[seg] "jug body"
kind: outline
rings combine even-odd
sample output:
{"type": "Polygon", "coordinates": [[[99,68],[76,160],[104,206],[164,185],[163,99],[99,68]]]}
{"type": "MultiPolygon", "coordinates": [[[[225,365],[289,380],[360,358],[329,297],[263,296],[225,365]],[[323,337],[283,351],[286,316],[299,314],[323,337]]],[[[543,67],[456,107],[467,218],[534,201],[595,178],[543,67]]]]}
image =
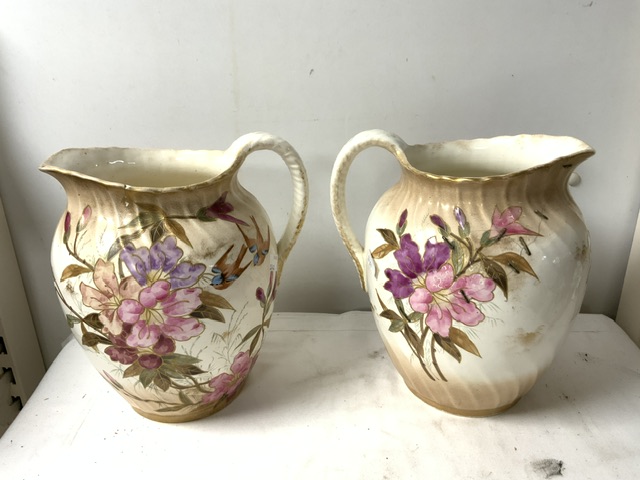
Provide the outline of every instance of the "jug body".
{"type": "Polygon", "coordinates": [[[47,161],[41,168],[61,181],[67,194],[67,208],[54,235],[51,257],[56,290],[71,330],[101,375],[143,416],[163,422],[182,422],[204,417],[224,408],[237,396],[257,358],[270,320],[283,263],[299,232],[306,210],[306,177],[299,156],[286,142],[266,134],[251,134],[240,139],[227,152],[123,149],[78,149],[62,151],[47,161]],[[294,206],[288,227],[279,243],[275,237],[269,218],[257,200],[239,184],[236,173],[248,153],[258,148],[275,148],[289,164],[294,182],[294,206]]]}
{"type": "Polygon", "coordinates": [[[581,214],[566,188],[572,169],[594,152],[582,142],[564,137],[524,136],[409,146],[395,136],[381,132],[366,132],[344,148],[334,170],[333,201],[336,222],[362,273],[362,283],[368,293],[376,324],[392,361],[411,391],[425,402],[448,412],[470,416],[486,416],[505,410],[523,396],[552,361],[580,307],[585,292],[589,263],[589,236],[581,214]],[[345,215],[338,186],[356,152],[371,145],[381,145],[396,154],[402,166],[401,180],[379,199],[368,220],[363,248],[354,239],[345,215]]]}

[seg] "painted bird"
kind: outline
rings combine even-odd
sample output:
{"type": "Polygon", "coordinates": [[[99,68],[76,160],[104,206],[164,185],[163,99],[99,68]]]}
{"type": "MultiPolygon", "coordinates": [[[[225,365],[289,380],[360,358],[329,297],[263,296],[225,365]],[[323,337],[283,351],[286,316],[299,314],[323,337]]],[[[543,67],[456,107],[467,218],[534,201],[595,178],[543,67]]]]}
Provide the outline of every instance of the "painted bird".
{"type": "Polygon", "coordinates": [[[270,242],[270,229],[267,227],[268,235],[265,240],[258,226],[254,216],[250,216],[251,219],[255,227],[257,238],[249,238],[238,224],[237,225],[245,241],[245,243],[249,250],[253,255],[253,265],[258,266],[262,264],[269,252],[270,242]]]}
{"type": "Polygon", "coordinates": [[[241,275],[251,263],[247,263],[243,268],[240,265],[247,251],[247,246],[243,244],[234,262],[228,263],[226,261],[227,257],[235,246],[236,245],[231,245],[220,258],[212,268],[211,270],[214,275],[211,281],[211,285],[218,290],[222,290],[228,288],[234,281],[238,279],[241,275]]]}

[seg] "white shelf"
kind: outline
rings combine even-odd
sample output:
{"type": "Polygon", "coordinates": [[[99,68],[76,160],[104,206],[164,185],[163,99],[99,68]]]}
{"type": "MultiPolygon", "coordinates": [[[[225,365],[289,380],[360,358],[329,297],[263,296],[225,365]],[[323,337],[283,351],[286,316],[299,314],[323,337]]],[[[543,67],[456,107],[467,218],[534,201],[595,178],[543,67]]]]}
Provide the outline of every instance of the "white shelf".
{"type": "Polygon", "coordinates": [[[539,380],[534,389],[509,411],[494,417],[474,419],[454,416],[427,406],[410,393],[391,364],[368,312],[354,312],[342,315],[276,313],[259,358],[243,392],[232,404],[212,417],[186,424],[159,424],[138,416],[100,377],[75,342],[66,345],[21,413],[0,441],[0,475],[3,480],[45,478],[58,473],[68,479],[126,478],[265,478],[398,479],[421,478],[470,479],[542,479],[561,466],[562,479],[633,479],[640,473],[640,350],[612,320],[602,315],[579,315],[552,368],[539,380]]]}

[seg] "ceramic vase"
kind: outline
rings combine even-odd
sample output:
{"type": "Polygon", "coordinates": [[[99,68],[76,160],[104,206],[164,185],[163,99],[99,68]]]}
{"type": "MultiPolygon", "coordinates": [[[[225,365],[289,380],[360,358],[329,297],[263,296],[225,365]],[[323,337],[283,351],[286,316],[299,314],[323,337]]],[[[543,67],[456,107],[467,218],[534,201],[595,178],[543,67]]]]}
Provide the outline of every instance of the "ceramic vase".
{"type": "Polygon", "coordinates": [[[583,218],[567,187],[570,176],[577,166],[595,152],[587,144],[570,137],[524,135],[408,146],[399,136],[380,130],[359,133],[344,146],[336,161],[331,182],[332,209],[339,232],[356,265],[363,288],[367,291],[378,329],[392,361],[411,391],[425,402],[445,411],[466,416],[489,416],[509,408],[529,390],[552,361],[580,307],[584,296],[589,268],[589,236],[583,218]],[[401,168],[400,181],[382,195],[369,216],[363,246],[358,240],[346,215],[345,184],[349,167],[360,151],[375,145],[394,154],[401,168]]]}
{"type": "Polygon", "coordinates": [[[239,138],[226,151],[197,151],[112,148],[69,149],[55,154],[40,167],[63,185],[68,203],[53,238],[51,257],[56,291],[71,330],[101,375],[143,416],[162,422],[180,422],[202,418],[223,408],[238,395],[257,358],[269,324],[284,262],[295,242],[306,215],[308,189],[305,170],[298,154],[286,141],[266,133],[252,133],[239,138]],[[277,240],[267,214],[255,197],[241,186],[236,175],[248,154],[265,148],[279,153],[289,169],[293,185],[293,206],[283,235],[277,240]]]}

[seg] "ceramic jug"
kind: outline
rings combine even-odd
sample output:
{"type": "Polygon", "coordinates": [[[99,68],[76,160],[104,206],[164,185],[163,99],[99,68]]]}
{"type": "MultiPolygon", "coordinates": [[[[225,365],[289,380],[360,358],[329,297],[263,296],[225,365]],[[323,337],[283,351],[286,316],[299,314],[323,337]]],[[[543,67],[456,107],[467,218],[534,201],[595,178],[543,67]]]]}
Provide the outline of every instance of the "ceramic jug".
{"type": "Polygon", "coordinates": [[[452,413],[468,416],[487,416],[506,410],[528,392],[553,359],[582,303],[590,262],[589,235],[582,216],[568,190],[569,177],[577,166],[595,152],[588,145],[574,138],[539,135],[523,135],[409,146],[396,135],[375,129],[356,135],[343,147],[335,163],[331,183],[331,204],[336,225],[355,263],[364,289],[368,293],[376,324],[389,355],[410,390],[428,404],[452,413]],[[348,170],[358,153],[371,146],[383,147],[395,156],[401,167],[401,180],[379,198],[368,219],[363,247],[349,224],[345,202],[345,183],[348,170]]]}
{"type": "Polygon", "coordinates": [[[40,168],[57,179],[65,189],[68,205],[54,235],[51,256],[56,292],[75,338],[83,345],[97,370],[141,415],[162,422],[183,422],[207,416],[228,405],[239,393],[258,356],[272,313],[278,284],[285,261],[298,236],[306,214],[308,190],[305,169],[298,154],[286,141],[267,133],[252,133],[239,138],[225,151],[192,151],[113,148],[68,149],[51,156],[40,168]],[[293,206],[282,237],[277,240],[266,212],[251,193],[238,183],[237,172],[251,151],[271,149],[280,155],[289,169],[293,184],[293,206]]]}

